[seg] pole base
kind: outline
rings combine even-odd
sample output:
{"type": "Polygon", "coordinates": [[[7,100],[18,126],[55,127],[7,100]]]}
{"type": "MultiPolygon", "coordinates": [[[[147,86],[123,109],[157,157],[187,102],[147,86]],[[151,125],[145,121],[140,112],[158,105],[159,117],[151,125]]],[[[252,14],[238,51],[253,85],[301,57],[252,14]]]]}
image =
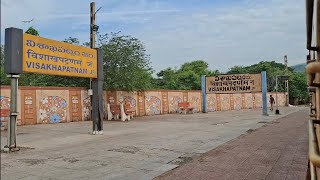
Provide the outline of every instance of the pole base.
{"type": "Polygon", "coordinates": [[[276,108],[275,113],[276,115],[280,115],[280,111],[277,109],[276,108]]]}
{"type": "Polygon", "coordinates": [[[103,131],[94,131],[93,130],[92,135],[103,135],[103,131]]]}
{"type": "Polygon", "coordinates": [[[21,149],[18,147],[8,147],[7,145],[3,147],[5,148],[2,149],[2,152],[8,153],[18,151],[21,149]]]}

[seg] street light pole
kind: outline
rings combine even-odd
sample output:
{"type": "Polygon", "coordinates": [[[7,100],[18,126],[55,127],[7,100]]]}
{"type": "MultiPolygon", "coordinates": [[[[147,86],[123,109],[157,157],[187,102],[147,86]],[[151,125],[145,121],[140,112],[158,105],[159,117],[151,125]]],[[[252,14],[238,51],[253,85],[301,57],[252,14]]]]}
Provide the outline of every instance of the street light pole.
{"type": "Polygon", "coordinates": [[[276,107],[275,114],[280,114],[278,107],[278,74],[276,77],[276,107]]]}
{"type": "MultiPolygon", "coordinates": [[[[286,94],[287,92],[286,97],[286,106],[289,106],[289,86],[288,82],[290,81],[286,80],[285,81],[285,82],[286,94]]],[[[287,55],[284,56],[285,70],[285,75],[288,76],[288,64],[287,55]]]]}

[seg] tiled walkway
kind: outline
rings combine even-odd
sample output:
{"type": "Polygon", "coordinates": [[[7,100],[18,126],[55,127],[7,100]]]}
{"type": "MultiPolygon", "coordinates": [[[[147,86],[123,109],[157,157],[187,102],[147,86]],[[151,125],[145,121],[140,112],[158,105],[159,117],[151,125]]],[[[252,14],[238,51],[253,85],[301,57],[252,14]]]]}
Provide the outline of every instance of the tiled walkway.
{"type": "Polygon", "coordinates": [[[256,180],[260,179],[275,180],[280,180],[285,179],[292,180],[296,179],[303,180],[306,178],[307,168],[307,155],[308,145],[307,141],[308,137],[307,124],[308,115],[306,110],[302,110],[272,122],[246,135],[241,136],[215,149],[208,152],[189,163],[183,165],[156,178],[158,180],[166,179],[201,180],[199,179],[222,180],[227,179],[234,180],[249,179],[256,180]]]}

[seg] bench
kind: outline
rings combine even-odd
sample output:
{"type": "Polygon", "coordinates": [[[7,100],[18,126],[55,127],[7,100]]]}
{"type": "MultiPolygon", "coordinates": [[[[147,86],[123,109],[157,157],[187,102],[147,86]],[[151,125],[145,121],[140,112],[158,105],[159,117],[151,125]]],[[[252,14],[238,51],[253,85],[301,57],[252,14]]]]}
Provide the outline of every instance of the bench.
{"type": "Polygon", "coordinates": [[[181,111],[185,113],[183,114],[188,114],[186,113],[191,112],[193,115],[193,112],[194,108],[192,107],[190,107],[190,103],[188,102],[179,102],[178,105],[180,111],[181,113],[181,111]]]}
{"type": "Polygon", "coordinates": [[[108,120],[117,119],[119,119],[119,117],[121,113],[120,105],[114,104],[107,104],[107,110],[108,116],[108,120]]]}
{"type": "Polygon", "coordinates": [[[130,116],[131,120],[132,119],[135,111],[131,110],[131,108],[130,104],[126,103],[124,106],[124,110],[126,115],[130,116]]]}
{"type": "Polygon", "coordinates": [[[109,120],[115,119],[115,120],[119,119],[120,116],[121,118],[122,121],[128,120],[129,121],[133,116],[133,111],[130,111],[130,106],[129,104],[124,106],[124,104],[123,103],[119,104],[107,104],[108,121],[109,120]]]}

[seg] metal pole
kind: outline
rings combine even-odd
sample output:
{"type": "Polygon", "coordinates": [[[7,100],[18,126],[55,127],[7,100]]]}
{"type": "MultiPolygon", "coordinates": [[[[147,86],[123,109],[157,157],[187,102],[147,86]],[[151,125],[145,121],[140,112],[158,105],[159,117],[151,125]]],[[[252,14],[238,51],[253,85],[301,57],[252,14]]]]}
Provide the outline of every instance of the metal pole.
{"type": "Polygon", "coordinates": [[[276,107],[275,114],[279,114],[278,103],[278,74],[276,77],[276,107]]]}
{"type": "MultiPolygon", "coordinates": [[[[289,106],[289,80],[285,80],[285,84],[286,92],[287,93],[286,96],[286,104],[284,105],[289,106]]],[[[288,62],[287,55],[284,56],[285,68],[285,75],[289,76],[288,75],[288,62]]]]}
{"type": "Polygon", "coordinates": [[[207,103],[206,88],[206,76],[204,75],[201,76],[201,80],[202,96],[202,111],[203,113],[207,113],[207,103]]]}
{"type": "Polygon", "coordinates": [[[262,71],[261,74],[262,88],[262,92],[263,108],[263,114],[264,116],[268,116],[268,112],[267,108],[268,110],[267,103],[267,76],[266,71],[262,71]]]}
{"type": "MultiPolygon", "coordinates": [[[[95,21],[95,2],[91,2],[90,5],[90,48],[95,48],[95,33],[94,29],[95,21]]],[[[92,90],[92,78],[90,78],[90,106],[91,104],[90,111],[90,116],[93,123],[93,134],[95,134],[97,129],[96,130],[96,125],[95,121],[93,117],[92,109],[93,105],[92,90]]]]}
{"type": "Polygon", "coordinates": [[[10,107],[10,119],[8,122],[8,145],[7,143],[9,150],[11,150],[16,148],[16,124],[18,112],[17,111],[17,107],[18,83],[18,79],[19,75],[9,75],[10,76],[7,76],[11,78],[11,87],[10,102],[11,100],[10,107]]]}

